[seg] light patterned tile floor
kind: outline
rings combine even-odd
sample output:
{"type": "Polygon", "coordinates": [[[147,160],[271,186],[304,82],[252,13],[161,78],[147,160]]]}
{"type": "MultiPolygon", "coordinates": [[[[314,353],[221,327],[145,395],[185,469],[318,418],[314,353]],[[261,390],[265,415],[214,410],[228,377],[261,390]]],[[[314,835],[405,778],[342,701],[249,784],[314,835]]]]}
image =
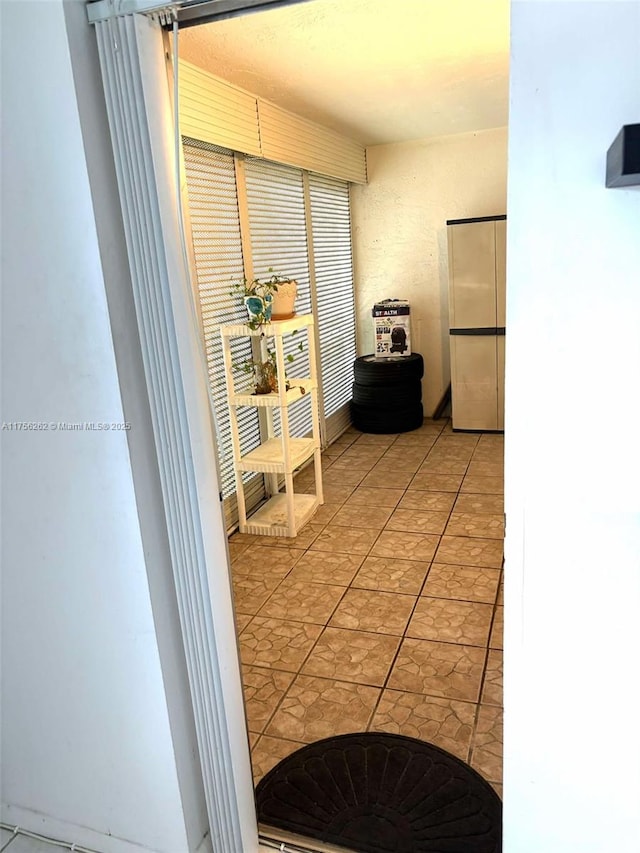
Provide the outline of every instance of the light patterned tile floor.
{"type": "MultiPolygon", "coordinates": [[[[323,455],[325,504],[294,540],[233,534],[230,547],[246,704],[256,782],[280,760],[306,743],[346,731],[390,731],[432,742],[469,762],[501,793],[502,771],[503,439],[501,435],[453,433],[449,421],[426,421],[419,430],[396,436],[362,434],[351,428],[323,455]]],[[[297,477],[298,491],[314,492],[312,471],[297,477]]]]}

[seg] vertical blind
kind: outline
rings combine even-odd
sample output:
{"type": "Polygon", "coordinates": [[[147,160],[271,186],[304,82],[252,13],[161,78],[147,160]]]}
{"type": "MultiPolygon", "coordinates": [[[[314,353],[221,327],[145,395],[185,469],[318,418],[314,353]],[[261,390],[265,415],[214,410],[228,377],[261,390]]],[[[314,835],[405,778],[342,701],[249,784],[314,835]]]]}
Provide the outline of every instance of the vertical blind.
{"type": "MultiPolygon", "coordinates": [[[[229,414],[219,326],[224,323],[243,322],[246,318],[245,310],[236,296],[231,295],[232,283],[243,279],[244,271],[236,181],[233,153],[190,139],[183,139],[183,146],[195,267],[210,386],[217,421],[221,483],[227,526],[232,526],[237,521],[237,511],[229,414]]],[[[259,446],[261,438],[257,409],[244,407],[237,410],[241,449],[243,454],[259,446]]],[[[248,509],[255,507],[264,496],[264,477],[246,472],[243,476],[248,509]]],[[[251,357],[250,339],[237,338],[231,341],[233,361],[240,364],[251,357]]]]}
{"type": "MultiPolygon", "coordinates": [[[[319,367],[322,407],[320,415],[325,445],[334,440],[350,423],[349,411],[353,363],[356,351],[349,195],[349,185],[343,180],[305,172],[301,169],[247,156],[241,171],[235,169],[233,152],[183,136],[183,145],[190,217],[198,290],[212,395],[217,419],[222,489],[228,526],[237,521],[230,427],[219,328],[221,323],[242,322],[247,318],[238,296],[231,294],[231,286],[250,270],[253,278],[265,279],[274,273],[297,279],[296,313],[313,313],[316,319],[319,344],[319,367]],[[245,203],[249,234],[242,234],[240,209],[245,203]]],[[[309,376],[309,356],[306,332],[286,338],[285,351],[295,359],[286,366],[289,378],[309,376]]],[[[239,407],[238,416],[242,454],[258,446],[262,437],[257,409],[239,407]]],[[[289,408],[290,434],[301,437],[311,432],[310,396],[305,396],[289,408]]],[[[249,511],[265,496],[263,475],[243,474],[249,511]]],[[[240,364],[251,357],[250,339],[236,338],[231,341],[233,361],[240,364]]],[[[276,434],[280,428],[277,410],[274,414],[276,434]]]]}

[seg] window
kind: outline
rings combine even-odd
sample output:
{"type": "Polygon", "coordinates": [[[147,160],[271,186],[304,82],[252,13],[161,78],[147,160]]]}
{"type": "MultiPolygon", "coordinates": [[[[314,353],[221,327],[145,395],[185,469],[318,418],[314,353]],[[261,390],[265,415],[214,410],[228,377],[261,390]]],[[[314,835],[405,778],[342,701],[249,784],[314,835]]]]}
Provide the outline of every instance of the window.
{"type": "MultiPolygon", "coordinates": [[[[355,342],[355,329],[349,194],[348,182],[261,159],[242,155],[185,137],[183,143],[197,288],[218,437],[222,489],[228,526],[237,521],[230,429],[221,348],[218,329],[221,323],[245,321],[244,309],[230,292],[232,283],[243,278],[266,278],[270,272],[294,276],[298,283],[297,312],[315,314],[318,347],[321,410],[320,419],[325,447],[348,427],[355,342]]],[[[241,408],[238,413],[243,454],[260,444],[261,432],[258,410],[241,408]]],[[[301,436],[311,432],[310,400],[303,398],[292,406],[289,413],[291,434],[301,436]]],[[[308,350],[300,352],[294,336],[286,344],[294,359],[288,370],[290,377],[309,375],[308,350]]],[[[246,474],[245,487],[248,511],[264,497],[263,475],[246,474]]],[[[251,357],[249,340],[233,339],[233,360],[240,363],[251,357]]]]}

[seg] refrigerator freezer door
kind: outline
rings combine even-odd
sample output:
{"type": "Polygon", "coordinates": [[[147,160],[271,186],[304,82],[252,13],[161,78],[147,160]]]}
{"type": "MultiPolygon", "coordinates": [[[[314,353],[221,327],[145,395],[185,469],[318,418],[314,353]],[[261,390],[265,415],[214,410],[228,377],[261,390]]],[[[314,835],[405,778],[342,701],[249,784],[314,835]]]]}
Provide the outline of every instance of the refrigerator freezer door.
{"type": "Polygon", "coordinates": [[[451,351],[452,403],[452,425],[454,429],[471,430],[497,430],[502,428],[498,423],[498,407],[497,344],[498,338],[494,335],[480,336],[450,335],[451,351]]]}
{"type": "Polygon", "coordinates": [[[466,328],[491,327],[495,329],[497,312],[496,293],[496,254],[495,221],[487,221],[449,225],[448,230],[449,250],[450,328],[466,328]]]}

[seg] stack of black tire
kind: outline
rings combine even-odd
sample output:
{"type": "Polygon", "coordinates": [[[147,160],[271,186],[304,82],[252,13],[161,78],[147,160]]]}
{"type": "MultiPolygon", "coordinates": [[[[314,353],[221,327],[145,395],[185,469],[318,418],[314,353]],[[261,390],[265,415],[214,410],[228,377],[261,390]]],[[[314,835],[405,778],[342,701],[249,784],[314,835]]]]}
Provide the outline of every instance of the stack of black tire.
{"type": "Polygon", "coordinates": [[[362,432],[381,434],[401,433],[416,429],[423,424],[423,414],[421,380],[424,372],[423,358],[420,354],[414,353],[408,356],[380,358],[370,355],[358,357],[354,363],[353,397],[351,406],[352,424],[362,432]]]}

